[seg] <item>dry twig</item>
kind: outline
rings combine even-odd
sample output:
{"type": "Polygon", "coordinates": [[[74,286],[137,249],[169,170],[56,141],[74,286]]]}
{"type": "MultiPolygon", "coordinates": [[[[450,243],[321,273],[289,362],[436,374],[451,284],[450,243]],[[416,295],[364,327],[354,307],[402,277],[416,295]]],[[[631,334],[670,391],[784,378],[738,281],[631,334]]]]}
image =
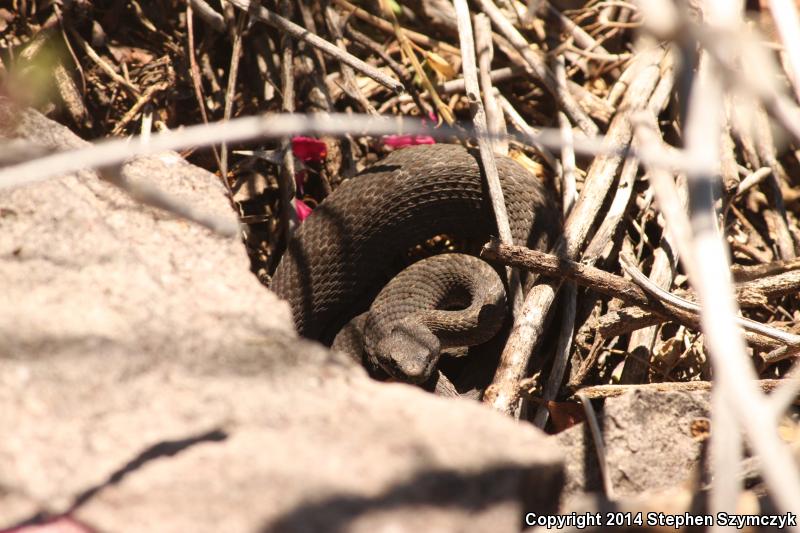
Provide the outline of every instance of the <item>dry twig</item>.
{"type": "Polygon", "coordinates": [[[233,5],[247,12],[253,17],[289,34],[294,38],[304,41],[346,64],[397,93],[405,92],[402,83],[387,76],[382,72],[367,64],[360,59],[346,52],[341,51],[337,46],[308,31],[287,19],[261,6],[253,6],[249,0],[229,0],[233,5]]]}

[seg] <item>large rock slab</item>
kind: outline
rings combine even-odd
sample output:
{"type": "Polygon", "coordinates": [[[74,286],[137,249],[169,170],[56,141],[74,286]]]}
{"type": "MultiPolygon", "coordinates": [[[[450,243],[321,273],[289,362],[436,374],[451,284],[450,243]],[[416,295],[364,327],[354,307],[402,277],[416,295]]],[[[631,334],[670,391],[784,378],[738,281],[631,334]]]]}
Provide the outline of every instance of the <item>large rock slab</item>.
{"type": "MultiPolygon", "coordinates": [[[[563,475],[558,448],[535,429],[514,422],[478,404],[462,400],[443,400],[406,385],[376,383],[345,357],[294,336],[287,308],[251,276],[242,246],[199,227],[139,205],[89,171],[0,192],[0,408],[0,427],[7,428],[0,443],[0,530],[67,514],[66,523],[100,531],[520,531],[524,512],[555,512],[563,475]]],[[[132,162],[123,170],[130,179],[150,180],[199,209],[222,216],[232,216],[216,178],[183,162],[174,153],[132,162]]],[[[17,115],[0,105],[0,131],[54,149],[83,144],[63,128],[30,111],[17,115]]]]}
{"type": "Polygon", "coordinates": [[[102,357],[52,361],[51,371],[79,364],[86,374],[57,379],[37,365],[17,365],[17,373],[0,372],[0,425],[16,428],[0,445],[0,505],[17,500],[11,514],[6,506],[0,528],[47,510],[57,513],[72,509],[71,517],[100,531],[379,531],[391,527],[393,531],[519,531],[523,512],[555,510],[561,476],[557,450],[541,434],[466,400],[445,400],[401,384],[388,385],[375,382],[327,350],[307,342],[288,339],[208,375],[165,363],[143,372],[122,360],[109,369],[102,357]]]}

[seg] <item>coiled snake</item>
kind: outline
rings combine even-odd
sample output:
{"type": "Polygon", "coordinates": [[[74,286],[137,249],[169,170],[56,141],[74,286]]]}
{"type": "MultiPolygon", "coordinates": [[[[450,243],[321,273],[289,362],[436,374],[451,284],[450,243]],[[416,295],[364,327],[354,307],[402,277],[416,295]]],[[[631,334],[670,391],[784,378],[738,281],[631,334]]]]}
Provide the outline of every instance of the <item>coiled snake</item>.
{"type": "MultiPolygon", "coordinates": [[[[352,179],[344,182],[314,210],[293,236],[273,278],[272,289],[290,303],[298,334],[330,344],[346,323],[369,308],[378,293],[403,267],[403,259],[411,247],[442,233],[479,247],[497,233],[477,155],[458,145],[435,144],[408,148],[396,151],[352,179]]],[[[429,377],[436,358],[420,363],[419,346],[428,346],[437,340],[402,318],[432,305],[448,309],[470,307],[462,296],[489,293],[488,301],[477,306],[475,317],[478,339],[487,340],[499,327],[499,322],[490,316],[490,307],[504,307],[493,292],[472,285],[493,282],[469,280],[467,274],[481,270],[477,265],[454,258],[431,258],[410,267],[405,282],[381,298],[374,331],[402,333],[401,337],[384,341],[366,333],[372,347],[369,356],[387,372],[407,381],[421,382],[429,377]],[[447,296],[436,291],[443,285],[452,285],[461,296],[447,296]],[[447,267],[461,262],[461,274],[448,274],[447,267]],[[416,342],[409,356],[396,355],[416,342]],[[385,348],[383,354],[376,355],[373,348],[380,344],[385,348]],[[417,363],[404,362],[404,357],[415,357],[417,363]],[[431,275],[445,281],[431,284],[431,275]]],[[[534,248],[544,248],[560,226],[556,204],[543,187],[539,179],[509,157],[496,158],[514,242],[534,248]]],[[[448,323],[458,324],[460,312],[449,310],[438,315],[435,329],[446,331],[448,323]]],[[[454,345],[450,337],[441,346],[454,345]]]]}

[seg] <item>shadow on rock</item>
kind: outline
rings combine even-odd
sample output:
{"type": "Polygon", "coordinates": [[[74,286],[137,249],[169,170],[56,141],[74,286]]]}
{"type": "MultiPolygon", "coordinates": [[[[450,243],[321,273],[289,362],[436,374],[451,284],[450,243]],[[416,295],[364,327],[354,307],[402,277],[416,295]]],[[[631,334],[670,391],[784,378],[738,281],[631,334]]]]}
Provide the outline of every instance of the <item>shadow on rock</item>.
{"type": "Polygon", "coordinates": [[[522,528],[525,512],[549,513],[556,512],[560,491],[553,488],[563,486],[563,473],[560,467],[549,468],[547,472],[540,470],[535,474],[522,472],[518,465],[499,465],[492,468],[470,474],[447,470],[438,470],[421,472],[405,483],[396,485],[383,493],[374,497],[341,494],[314,501],[307,501],[262,528],[260,533],[275,533],[323,531],[333,533],[349,531],[356,520],[380,514],[379,522],[385,524],[389,513],[397,515],[396,524],[407,524],[409,516],[418,514],[422,509],[461,510],[466,516],[485,512],[496,506],[515,506],[519,511],[519,523],[522,528]]]}
{"type": "Polygon", "coordinates": [[[147,448],[126,464],[111,474],[107,480],[80,493],[66,511],[53,514],[51,511],[41,511],[17,524],[1,531],[12,531],[23,526],[38,525],[50,522],[61,516],[67,516],[73,513],[104,489],[119,483],[127,476],[142,467],[147,463],[153,460],[165,457],[171,457],[195,445],[207,442],[221,442],[228,438],[228,433],[221,429],[217,428],[202,434],[177,440],[160,442],[147,448]]]}

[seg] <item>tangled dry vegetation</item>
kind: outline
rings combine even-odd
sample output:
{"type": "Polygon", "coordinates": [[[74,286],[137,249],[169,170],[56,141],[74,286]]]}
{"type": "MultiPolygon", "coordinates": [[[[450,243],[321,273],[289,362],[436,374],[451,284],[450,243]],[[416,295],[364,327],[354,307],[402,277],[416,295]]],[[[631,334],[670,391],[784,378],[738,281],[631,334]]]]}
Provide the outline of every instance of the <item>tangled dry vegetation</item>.
{"type": "MultiPolygon", "coordinates": [[[[399,94],[346,63],[272,25],[252,23],[258,19],[227,4],[225,9],[198,2],[70,2],[51,4],[19,1],[0,12],[4,88],[8,96],[54,115],[89,139],[137,133],[266,112],[351,112],[405,116],[454,125],[468,137],[471,109],[465,93],[455,9],[449,1],[385,2],[388,9],[336,0],[332,2],[282,2],[270,8],[403,85],[399,94]]],[[[638,31],[643,16],[635,5],[624,2],[542,2],[535,12],[519,2],[498,2],[502,10],[473,13],[482,82],[493,87],[494,97],[485,100],[491,130],[528,132],[574,124],[574,136],[592,138],[603,132],[621,146],[631,141],[634,127],[659,126],[650,133],[677,147],[684,142],[685,91],[673,81],[681,65],[675,50],[657,46],[638,31]]],[[[726,103],[729,111],[721,149],[722,186],[714,193],[732,258],[744,316],[783,332],[793,341],[798,316],[796,252],[800,237],[795,210],[800,194],[797,145],[775,132],[763,106],[739,103],[733,95],[726,103]]],[[[676,310],[645,292],[632,300],[616,286],[602,294],[580,277],[567,385],[571,391],[592,384],[709,380],[712,374],[694,312],[676,310]]],[[[573,203],[589,178],[606,181],[608,195],[595,195],[606,216],[591,225],[592,235],[575,258],[608,272],[620,272],[620,253],[656,285],[691,300],[691,292],[654,199],[650,173],[635,160],[580,154],[573,161],[539,144],[515,141],[495,144],[495,151],[510,153],[573,203]]],[[[430,142],[416,138],[392,138],[323,136],[323,151],[299,158],[286,157],[287,141],[259,147],[254,156],[232,155],[225,146],[204,152],[183,151],[192,161],[224,174],[247,227],[254,267],[264,278],[280,256],[287,219],[280,216],[281,180],[290,182],[286,194],[313,208],[338,184],[399,143],[430,142]]],[[[755,333],[748,337],[751,355],[762,378],[781,376],[790,365],[785,338],[755,333]]],[[[778,64],[785,64],[768,9],[753,3],[748,24],[778,64]]],[[[777,85],[788,85],[782,74],[763,67],[777,85]]],[[[552,355],[536,358],[537,369],[548,368],[552,355]]],[[[439,237],[433,247],[458,247],[439,237]]],[[[534,398],[540,394],[533,385],[526,392],[534,398]]]]}

